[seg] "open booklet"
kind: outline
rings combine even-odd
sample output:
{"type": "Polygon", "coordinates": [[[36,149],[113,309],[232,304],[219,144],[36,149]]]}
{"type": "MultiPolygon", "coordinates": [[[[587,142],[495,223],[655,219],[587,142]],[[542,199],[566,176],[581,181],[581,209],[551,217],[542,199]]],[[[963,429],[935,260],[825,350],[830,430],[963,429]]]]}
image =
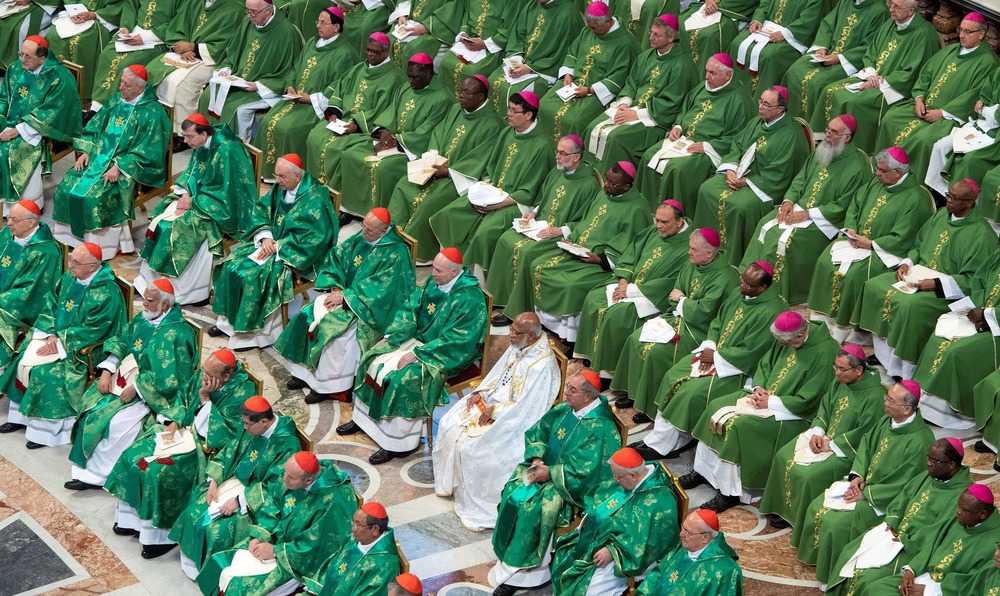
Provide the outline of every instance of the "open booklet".
{"type": "Polygon", "coordinates": [[[467,63],[472,64],[478,63],[487,57],[488,53],[485,48],[477,51],[469,49],[467,45],[462,41],[457,41],[450,49],[451,52],[456,55],[467,63]]]}
{"type": "Polygon", "coordinates": [[[484,182],[476,182],[469,187],[467,197],[471,204],[478,207],[486,207],[496,205],[507,199],[509,195],[501,189],[484,182]]]}
{"type": "Polygon", "coordinates": [[[159,58],[161,62],[170,66],[186,69],[203,62],[199,58],[189,62],[183,59],[180,54],[170,51],[159,58]]]}
{"type": "Polygon", "coordinates": [[[586,257],[590,255],[591,251],[585,247],[568,241],[557,241],[557,247],[577,257],[586,257]]]}
{"type": "Polygon", "coordinates": [[[991,129],[986,125],[984,120],[980,120],[975,122],[971,121],[959,127],[956,127],[951,130],[950,135],[953,145],[953,150],[955,153],[962,154],[993,145],[997,140],[986,133],[991,129]]]}
{"type": "Polygon", "coordinates": [[[515,77],[512,73],[512,69],[522,64],[522,62],[518,60],[513,60],[509,58],[504,58],[503,61],[504,71],[504,75],[507,81],[510,85],[514,85],[524,81],[530,80],[535,78],[539,75],[533,72],[529,72],[521,76],[515,77]]]}
{"type": "Polygon", "coordinates": [[[442,156],[435,150],[431,150],[424,153],[418,158],[407,163],[407,180],[413,184],[422,186],[429,181],[436,171],[433,166],[438,165],[448,165],[448,159],[442,156]]]}
{"type": "Polygon", "coordinates": [[[549,223],[544,220],[518,218],[513,220],[512,224],[512,228],[519,233],[535,241],[541,240],[538,236],[539,232],[549,227],[549,223]]]}
{"type": "Polygon", "coordinates": [[[825,508],[837,511],[853,511],[856,505],[856,502],[849,503],[845,501],[845,497],[847,490],[851,487],[850,482],[846,481],[838,481],[833,483],[825,491],[823,505],[825,508]]]}
{"type": "Polygon", "coordinates": [[[918,284],[920,280],[929,279],[938,279],[942,277],[941,273],[922,265],[911,265],[903,280],[895,283],[891,286],[906,294],[915,294],[918,290],[918,284]]]}
{"type": "Polygon", "coordinates": [[[208,505],[208,514],[211,519],[215,519],[221,516],[221,508],[224,504],[233,499],[238,497],[243,498],[246,488],[235,476],[225,481],[219,486],[218,493],[218,500],[208,505]]]}
{"type": "Polygon", "coordinates": [[[685,29],[689,32],[694,31],[721,23],[722,12],[718,11],[708,16],[705,11],[706,5],[701,5],[703,6],[684,22],[685,29]]]}
{"type": "Polygon", "coordinates": [[[145,458],[147,462],[151,463],[157,459],[176,455],[180,455],[192,452],[196,447],[193,433],[186,429],[180,429],[175,433],[171,433],[166,431],[156,434],[154,439],[156,446],[153,455],[145,458]]]}
{"type": "Polygon", "coordinates": [[[97,19],[90,20],[79,23],[73,22],[72,17],[85,12],[88,12],[86,6],[82,4],[68,4],[64,6],[64,10],[59,12],[53,20],[52,24],[55,28],[57,33],[61,39],[68,39],[90,29],[97,21],[97,19]]]}
{"type": "Polygon", "coordinates": [[[802,432],[797,439],[794,448],[794,456],[793,460],[795,464],[804,465],[808,465],[822,461],[833,455],[833,451],[826,451],[819,453],[814,453],[809,445],[811,438],[802,432]]]}

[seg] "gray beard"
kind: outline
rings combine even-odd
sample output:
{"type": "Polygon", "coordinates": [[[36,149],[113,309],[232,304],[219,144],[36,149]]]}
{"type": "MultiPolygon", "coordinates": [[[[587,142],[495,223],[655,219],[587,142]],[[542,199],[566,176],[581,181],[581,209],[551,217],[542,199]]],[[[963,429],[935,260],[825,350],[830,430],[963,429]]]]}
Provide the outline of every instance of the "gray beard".
{"type": "Polygon", "coordinates": [[[837,145],[833,145],[825,140],[817,146],[815,152],[816,158],[818,162],[822,167],[826,167],[837,157],[842,154],[847,145],[842,142],[837,145]]]}

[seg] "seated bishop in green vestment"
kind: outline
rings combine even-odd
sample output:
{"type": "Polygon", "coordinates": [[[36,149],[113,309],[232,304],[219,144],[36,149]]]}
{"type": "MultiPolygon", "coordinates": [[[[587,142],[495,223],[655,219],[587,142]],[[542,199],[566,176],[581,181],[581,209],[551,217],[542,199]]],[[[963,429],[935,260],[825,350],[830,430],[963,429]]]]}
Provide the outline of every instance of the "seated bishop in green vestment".
{"type": "MultiPolygon", "coordinates": [[[[895,272],[890,271],[868,280],[865,284],[853,318],[861,328],[872,333],[875,353],[890,376],[911,377],[923,347],[933,335],[937,317],[949,311],[949,303],[965,296],[971,291],[973,276],[997,248],[996,234],[975,206],[979,188],[974,181],[958,181],[951,185],[946,209],[938,210],[918,231],[914,245],[895,272]]],[[[928,410],[928,421],[936,423],[939,419],[928,410]]]]}
{"type": "Polygon", "coordinates": [[[173,190],[150,214],[151,219],[141,254],[143,261],[139,274],[148,282],[160,277],[168,277],[174,287],[177,303],[184,305],[207,300],[211,289],[212,257],[223,255],[222,242],[224,233],[235,236],[243,232],[249,224],[251,206],[258,196],[251,162],[243,144],[224,127],[210,125],[202,114],[192,114],[182,125],[185,141],[193,150],[190,161],[175,182],[173,190]]]}
{"type": "Polygon", "coordinates": [[[604,482],[594,494],[593,503],[586,508],[578,527],[557,539],[553,564],[553,595],[584,596],[588,594],[622,594],[628,587],[628,579],[642,575],[657,561],[678,546],[679,520],[680,513],[670,477],[660,465],[646,463],[633,448],[621,448],[609,460],[613,479],[604,482]]]}
{"type": "Polygon", "coordinates": [[[415,276],[410,249],[397,232],[385,208],[375,208],[362,221],[362,230],[338,245],[318,268],[314,289],[322,294],[293,317],[275,344],[275,349],[288,360],[286,367],[294,377],[305,382],[310,390],[305,402],[314,403],[329,398],[346,401],[354,387],[354,381],[362,352],[369,350],[382,337],[395,314],[415,288],[415,276]]]}
{"type": "Polygon", "coordinates": [[[878,371],[866,367],[866,357],[861,347],[856,344],[845,344],[832,364],[836,379],[830,382],[825,392],[820,398],[818,410],[808,429],[789,441],[774,454],[760,507],[775,528],[793,526],[796,532],[808,531],[809,521],[805,519],[805,508],[834,481],[842,478],[849,471],[861,439],[878,421],[885,394],[878,371]]]}
{"type": "Polygon", "coordinates": [[[242,244],[234,249],[216,276],[214,284],[213,312],[219,316],[214,329],[229,335],[229,348],[266,347],[274,343],[282,331],[281,306],[293,300],[293,287],[297,279],[312,281],[316,279],[317,269],[335,245],[339,225],[330,200],[329,190],[304,171],[302,159],[295,154],[287,154],[278,160],[275,171],[276,183],[268,193],[255,202],[249,225],[242,239],[242,244]]]}
{"type": "Polygon", "coordinates": [[[745,593],[742,571],[737,562],[739,557],[726,541],[717,516],[714,511],[699,508],[687,515],[682,523],[679,536],[680,544],[660,560],[640,584],[636,593],[640,596],[667,596],[673,594],[696,594],[700,596],[741,596],[745,593]]]}
{"type": "Polygon", "coordinates": [[[804,431],[818,408],[821,397],[834,377],[833,365],[840,348],[822,323],[811,323],[795,311],[786,311],[776,318],[770,330],[775,340],[759,362],[747,388],[709,401],[691,433],[698,441],[692,473],[697,482],[707,482],[719,490],[719,494],[701,506],[720,512],[741,502],[748,503],[755,501],[765,487],[772,461],[780,448],[804,431]]]}
{"type": "Polygon", "coordinates": [[[797,547],[799,561],[816,566],[816,577],[822,583],[829,583],[835,579],[839,570],[833,567],[848,543],[879,523],[893,501],[924,469],[924,457],[934,438],[932,431],[924,421],[917,407],[920,393],[919,385],[908,380],[892,385],[884,402],[886,416],[861,440],[846,484],[835,482],[809,504],[804,519],[812,521],[793,533],[793,546],[797,547]]]}
{"type": "Polygon", "coordinates": [[[458,28],[464,16],[465,8],[464,3],[445,0],[413,0],[397,3],[388,19],[390,30],[397,39],[392,49],[392,58],[396,65],[403,68],[415,54],[423,53],[433,56],[438,56],[445,46],[450,46],[455,40],[458,28]]]}
{"type": "Polygon", "coordinates": [[[379,445],[380,449],[368,459],[377,464],[405,455],[418,447],[426,419],[436,407],[448,403],[445,380],[485,364],[481,360],[484,340],[489,328],[485,297],[476,279],[462,263],[462,254],[454,248],[444,248],[435,259],[430,278],[410,294],[405,303],[399,308],[385,332],[385,337],[362,355],[355,382],[356,401],[352,421],[339,426],[336,433],[346,435],[363,431],[379,445]]]}
{"type": "Polygon", "coordinates": [[[118,499],[115,510],[116,533],[137,535],[147,559],[151,553],[165,552],[174,543],[168,537],[171,528],[187,504],[189,497],[204,477],[206,454],[216,451],[237,438],[243,427],[240,408],[244,402],[256,393],[256,386],[230,350],[217,350],[211,354],[200,370],[193,373],[179,391],[168,424],[158,423],[148,426],[118,459],[105,484],[105,488],[118,499]],[[176,444],[172,444],[161,437],[165,433],[171,435],[176,444]]]}
{"type": "Polygon", "coordinates": [[[149,417],[161,424],[183,416],[183,405],[178,400],[178,392],[197,366],[200,357],[193,327],[183,317],[180,306],[176,304],[168,280],[158,280],[143,291],[143,310],[124,326],[120,332],[106,341],[100,351],[105,357],[96,367],[100,372],[99,380],[88,388],[82,398],[82,412],[74,428],[72,449],[69,458],[72,464],[73,485],[79,489],[89,488],[81,485],[103,486],[115,463],[128,446],[132,444],[149,417]]]}
{"type": "Polygon", "coordinates": [[[353,527],[352,515],[357,503],[357,494],[349,476],[329,460],[319,461],[311,451],[299,451],[283,463],[283,479],[269,484],[263,505],[256,510],[254,522],[249,528],[247,537],[233,549],[214,554],[207,562],[197,578],[198,586],[206,596],[214,596],[223,592],[232,596],[271,594],[289,594],[302,585],[302,578],[313,576],[319,572],[329,553],[349,545],[353,527]],[[248,560],[264,567],[249,575],[244,572],[248,560]]]}
{"type": "Polygon", "coordinates": [[[850,143],[859,124],[851,115],[842,115],[831,120],[826,129],[826,137],[809,156],[787,191],[780,206],[762,217],[756,227],[743,258],[743,266],[760,259],[775,263],[775,281],[783,297],[793,306],[806,302],[816,260],[822,251],[843,227],[846,210],[858,190],[871,179],[871,166],[867,155],[850,143]]]}
{"type": "Polygon", "coordinates": [[[0,20],[0,69],[9,70],[17,61],[19,57],[18,51],[27,37],[36,37],[50,26],[53,16],[60,7],[61,2],[50,0],[43,0],[36,2],[29,0],[18,0],[7,5],[4,16],[0,20]]]}
{"type": "MultiPolygon", "coordinates": [[[[885,513],[885,521],[875,526],[846,545],[833,566],[829,583],[828,593],[843,596],[859,594],[877,580],[901,572],[902,567],[932,545],[936,530],[940,525],[954,519],[959,500],[971,482],[969,467],[961,465],[965,450],[960,439],[942,438],[931,444],[927,456],[927,474],[910,481],[891,502],[885,513]],[[866,542],[864,551],[873,543],[887,548],[864,553],[861,545],[866,542]]],[[[801,531],[808,534],[809,529],[805,528],[801,531]]],[[[799,538],[793,534],[793,542],[799,538]]]]}
{"type": "Polygon", "coordinates": [[[60,278],[62,266],[62,256],[60,247],[53,237],[47,224],[39,221],[40,210],[34,202],[25,200],[11,207],[5,228],[0,231],[0,366],[6,367],[12,359],[20,335],[31,328],[42,309],[54,283],[60,278]]]}
{"type": "Polygon", "coordinates": [[[92,89],[98,76],[97,65],[101,50],[117,33],[127,3],[122,0],[89,0],[83,3],[84,10],[71,16],[64,9],[55,13],[53,21],[55,26],[49,27],[44,37],[49,46],[50,51],[57,57],[81,66],[83,70],[79,88],[82,102],[88,102],[91,98],[92,89]],[[63,29],[67,24],[74,28],[70,32],[63,29]],[[61,33],[70,35],[62,37],[61,33]],[[74,26],[82,26],[82,30],[74,26]]]}
{"type": "Polygon", "coordinates": [[[81,106],[76,84],[70,71],[48,52],[47,44],[42,37],[32,36],[20,44],[21,60],[10,63],[0,86],[0,197],[4,202],[4,214],[8,213],[10,204],[22,199],[33,200],[41,210],[44,206],[41,178],[44,169],[47,173],[51,168],[50,146],[46,139],[69,143],[81,131],[81,106]]]}
{"type": "Polygon", "coordinates": [[[588,292],[582,306],[579,331],[574,356],[591,359],[594,369],[607,378],[612,378],[615,364],[628,336],[646,320],[667,310],[670,303],[669,292],[676,286],[677,276],[688,261],[689,239],[693,229],[683,214],[679,201],[669,200],[660,204],[654,215],[654,225],[637,232],[630,242],[614,252],[604,254],[613,276],[617,277],[617,283],[596,286],[588,292]]]}
{"type": "MultiPolygon", "coordinates": [[[[996,370],[974,386],[973,393],[975,408],[975,418],[976,428],[982,432],[982,440],[988,449],[995,451],[1000,443],[1000,416],[996,416],[1000,409],[1000,370],[996,370]]],[[[1000,463],[994,463],[994,469],[1000,472],[1000,463]]]]}
{"type": "Polygon", "coordinates": [[[682,43],[687,47],[693,61],[699,69],[704,68],[708,60],[716,53],[725,52],[739,31],[749,23],[761,0],[706,0],[702,2],[692,3],[679,17],[679,22],[682,27],[682,43]],[[719,23],[705,24],[705,17],[712,17],[719,12],[719,23]],[[690,19],[697,14],[700,18],[690,19]]]}
{"type": "Polygon", "coordinates": [[[180,544],[182,570],[193,581],[212,554],[233,548],[247,537],[250,525],[258,518],[258,511],[263,511],[271,486],[281,482],[282,463],[301,449],[292,418],[276,415],[267,400],[260,396],[253,396],[242,404],[240,413],[243,423],[242,431],[209,461],[205,469],[205,478],[190,493],[188,502],[171,529],[168,539],[180,544]]]}
{"type": "Polygon", "coordinates": [[[983,563],[979,571],[974,573],[967,580],[964,586],[960,587],[956,592],[962,594],[983,594],[987,596],[997,596],[1000,592],[1000,545],[998,545],[994,555],[993,563],[983,563]]]}
{"type": "Polygon", "coordinates": [[[169,120],[153,89],[147,82],[147,73],[142,65],[132,65],[122,74],[119,93],[113,96],[106,107],[89,120],[81,135],[74,140],[74,148],[79,154],[73,167],[66,173],[55,192],[53,211],[56,237],[70,246],[84,241],[92,242],[102,247],[103,258],[109,260],[118,254],[135,252],[130,222],[134,217],[134,201],[141,185],[163,187],[166,177],[166,157],[170,136],[169,120]]]}
{"type": "Polygon", "coordinates": [[[639,404],[638,410],[645,412],[651,409],[656,412],[653,430],[647,437],[634,445],[646,459],[659,459],[691,442],[691,433],[711,399],[738,391],[756,369],[761,359],[775,341],[769,329],[776,317],[789,307],[771,283],[771,264],[761,261],[749,265],[740,275],[738,287],[729,290],[709,328],[705,339],[690,352],[694,355],[678,354],[676,363],[663,374],[657,389],[650,398],[654,404],[639,404]]]}
{"type": "Polygon", "coordinates": [[[68,257],[69,270],[56,281],[46,299],[45,305],[11,363],[0,376],[0,386],[10,401],[9,423],[27,426],[26,439],[32,445],[53,447],[70,443],[71,431],[77,416],[87,409],[80,403],[88,383],[88,357],[83,350],[94,346],[117,334],[126,321],[126,307],[122,292],[110,266],[100,260],[100,247],[86,242],[72,251],[68,257]]]}
{"type": "Polygon", "coordinates": [[[525,588],[542,585],[552,578],[549,567],[555,530],[570,523],[574,508],[583,509],[593,506],[595,493],[603,483],[612,479],[607,461],[621,446],[621,438],[606,399],[599,394],[600,378],[593,370],[585,369],[567,379],[564,402],[554,407],[525,433],[525,457],[503,489],[492,544],[499,561],[489,574],[491,584],[525,588]]]}
{"type": "Polygon", "coordinates": [[[450,47],[441,56],[437,67],[438,77],[443,87],[451,94],[458,95],[462,82],[468,78],[480,75],[488,86],[488,76],[500,65],[505,40],[501,35],[508,22],[516,11],[513,6],[509,7],[507,1],[485,2],[478,0],[461,0],[454,3],[454,10],[460,10],[464,16],[455,29],[457,33],[453,40],[446,40],[445,44],[450,47]]]}
{"type": "Polygon", "coordinates": [[[788,96],[786,88],[776,86],[763,91],[758,102],[758,117],[744,128],[734,139],[729,153],[722,157],[716,175],[705,181],[698,189],[697,205],[693,215],[696,227],[716,227],[733,264],[740,263],[760,218],[772,210],[776,201],[785,195],[796,175],[803,166],[811,148],[800,125],[786,113],[788,96]]]}
{"type": "Polygon", "coordinates": [[[720,257],[720,241],[716,230],[703,228],[692,231],[689,237],[688,259],[681,268],[674,286],[666,295],[669,304],[663,313],[646,321],[626,338],[618,354],[599,352],[591,364],[600,371],[614,367],[611,386],[618,394],[625,393],[627,398],[618,397],[618,408],[634,407],[638,413],[632,418],[637,422],[656,415],[657,392],[664,372],[679,360],[687,357],[706,339],[709,329],[724,299],[738,283],[739,273],[725,258],[720,257]]]}
{"type": "Polygon", "coordinates": [[[400,553],[384,506],[374,501],[361,505],[354,513],[350,540],[333,552],[320,567],[319,572],[305,578],[300,578],[309,592],[321,596],[373,596],[385,594],[390,583],[401,571],[400,553]]]}

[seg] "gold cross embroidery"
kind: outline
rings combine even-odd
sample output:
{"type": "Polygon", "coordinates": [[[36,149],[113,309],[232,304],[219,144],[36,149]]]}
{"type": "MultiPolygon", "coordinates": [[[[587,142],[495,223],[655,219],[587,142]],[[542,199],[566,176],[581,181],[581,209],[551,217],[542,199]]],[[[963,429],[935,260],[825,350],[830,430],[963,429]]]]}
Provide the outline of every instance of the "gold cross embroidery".
{"type": "Polygon", "coordinates": [[[279,215],[277,218],[276,222],[279,227],[282,223],[285,217],[284,215],[279,215]]]}
{"type": "Polygon", "coordinates": [[[612,498],[612,499],[608,501],[606,507],[609,509],[613,509],[617,506],[619,502],[617,498],[612,498]]]}
{"type": "Polygon", "coordinates": [[[339,573],[343,574],[344,573],[345,573],[348,567],[347,563],[342,563],[338,568],[339,573]]]}
{"type": "Polygon", "coordinates": [[[434,314],[436,310],[436,305],[432,303],[430,305],[429,303],[427,310],[428,314],[434,314]]]}
{"type": "Polygon", "coordinates": [[[354,258],[353,262],[354,266],[359,266],[362,262],[362,257],[359,255],[354,258]]]}
{"type": "Polygon", "coordinates": [[[671,582],[675,582],[678,580],[679,576],[679,572],[676,570],[674,570],[669,577],[669,581],[671,582]]]}
{"type": "Polygon", "coordinates": [[[251,452],[249,457],[251,462],[256,462],[259,456],[259,452],[256,449],[251,452]]]}
{"type": "Polygon", "coordinates": [[[65,305],[65,310],[68,312],[72,311],[75,306],[75,302],[72,300],[68,300],[65,305]]]}
{"type": "Polygon", "coordinates": [[[296,500],[294,497],[288,497],[288,498],[285,503],[285,508],[287,509],[291,508],[295,506],[296,500]]]}
{"type": "Polygon", "coordinates": [[[566,429],[561,427],[558,431],[557,433],[557,437],[561,440],[565,439],[566,433],[566,429]]]}
{"type": "Polygon", "coordinates": [[[134,344],[133,349],[136,350],[140,350],[142,347],[143,343],[141,339],[137,339],[134,344]]]}
{"type": "Polygon", "coordinates": [[[124,119],[120,116],[116,118],[115,122],[115,126],[117,127],[121,127],[124,123],[124,119]]]}
{"type": "Polygon", "coordinates": [[[28,94],[28,90],[27,87],[21,86],[18,89],[18,93],[22,98],[26,96],[28,94]]]}
{"type": "Polygon", "coordinates": [[[2,260],[0,260],[0,265],[1,265],[5,268],[10,266],[11,262],[11,260],[10,256],[4,256],[2,260]]]}

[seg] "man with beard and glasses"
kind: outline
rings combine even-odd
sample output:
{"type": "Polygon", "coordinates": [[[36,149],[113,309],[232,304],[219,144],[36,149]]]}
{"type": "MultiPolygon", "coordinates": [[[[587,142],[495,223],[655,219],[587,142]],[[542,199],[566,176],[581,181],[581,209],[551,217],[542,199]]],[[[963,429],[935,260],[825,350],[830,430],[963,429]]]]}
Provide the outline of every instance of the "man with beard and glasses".
{"type": "Polygon", "coordinates": [[[856,191],[867,182],[870,169],[866,153],[850,144],[858,126],[856,119],[847,113],[830,120],[826,130],[826,138],[807,159],[805,164],[793,181],[780,206],[761,219],[751,239],[742,263],[742,268],[757,260],[764,260],[775,264],[774,282],[782,295],[790,305],[804,303],[807,299],[811,277],[817,257],[843,226],[847,208],[856,191]]]}

